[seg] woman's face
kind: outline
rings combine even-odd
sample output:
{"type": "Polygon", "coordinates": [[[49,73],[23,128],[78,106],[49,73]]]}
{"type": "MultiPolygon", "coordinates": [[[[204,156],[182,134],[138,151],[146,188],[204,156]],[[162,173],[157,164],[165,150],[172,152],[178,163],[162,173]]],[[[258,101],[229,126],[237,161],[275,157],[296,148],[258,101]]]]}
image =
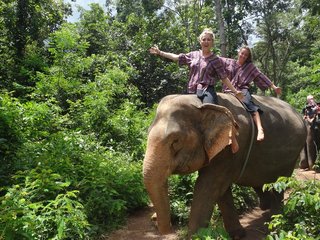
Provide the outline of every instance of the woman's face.
{"type": "Polygon", "coordinates": [[[201,37],[200,41],[200,44],[202,49],[208,49],[210,50],[212,48],[213,44],[213,39],[211,34],[206,33],[201,37]]]}
{"type": "Polygon", "coordinates": [[[248,49],[243,48],[239,51],[238,56],[238,63],[241,65],[243,65],[246,61],[250,55],[250,53],[248,49]]]}

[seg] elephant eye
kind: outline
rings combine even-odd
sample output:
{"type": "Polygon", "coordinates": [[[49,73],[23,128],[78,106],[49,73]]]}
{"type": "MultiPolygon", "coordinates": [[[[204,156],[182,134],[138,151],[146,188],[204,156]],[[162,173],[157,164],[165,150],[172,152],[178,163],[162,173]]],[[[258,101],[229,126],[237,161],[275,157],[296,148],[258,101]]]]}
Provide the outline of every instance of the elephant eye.
{"type": "Polygon", "coordinates": [[[181,150],[183,146],[182,142],[180,142],[182,141],[178,139],[174,139],[172,142],[171,147],[172,152],[175,154],[181,150]]]}

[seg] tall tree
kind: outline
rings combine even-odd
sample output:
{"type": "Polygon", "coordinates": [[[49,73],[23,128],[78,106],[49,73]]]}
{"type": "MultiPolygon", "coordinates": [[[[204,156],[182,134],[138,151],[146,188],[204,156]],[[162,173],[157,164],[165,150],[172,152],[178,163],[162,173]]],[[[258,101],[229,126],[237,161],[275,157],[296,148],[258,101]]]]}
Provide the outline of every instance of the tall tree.
{"type": "Polygon", "coordinates": [[[248,19],[247,19],[250,14],[251,8],[251,3],[247,0],[222,0],[221,2],[222,6],[223,18],[225,22],[225,30],[227,45],[226,51],[226,55],[230,57],[235,55],[236,51],[240,45],[247,44],[248,37],[253,31],[252,25],[248,19]]]}
{"type": "Polygon", "coordinates": [[[80,8],[80,18],[79,25],[80,32],[84,39],[90,43],[87,54],[89,55],[94,54],[106,54],[107,51],[114,50],[112,47],[113,36],[113,32],[111,28],[112,22],[113,21],[111,16],[108,12],[104,12],[103,8],[98,4],[90,4],[90,10],[85,10],[84,8],[80,8]]]}
{"type": "Polygon", "coordinates": [[[256,57],[260,63],[263,71],[268,76],[274,81],[276,85],[282,85],[283,74],[287,63],[289,59],[290,49],[290,45],[287,44],[290,42],[290,35],[287,30],[288,25],[284,24],[283,18],[285,12],[289,11],[290,0],[279,1],[277,0],[257,0],[253,2],[253,11],[256,17],[258,24],[257,31],[261,40],[255,49],[256,57]]]}
{"type": "MultiPolygon", "coordinates": [[[[4,21],[4,25],[6,30],[8,42],[10,47],[15,53],[14,64],[16,68],[12,70],[15,74],[14,79],[11,79],[12,82],[15,81],[23,85],[29,85],[31,84],[24,74],[23,64],[25,64],[28,53],[28,46],[33,45],[40,48],[44,46],[45,41],[48,37],[49,33],[58,28],[68,14],[71,14],[71,8],[69,4],[65,4],[63,0],[48,0],[44,1],[34,0],[7,0],[3,6],[3,11],[0,12],[0,16],[4,21]]],[[[32,50],[30,54],[33,54],[32,50]]]]}
{"type": "Polygon", "coordinates": [[[219,26],[220,43],[221,55],[225,57],[227,56],[227,48],[226,50],[227,45],[226,41],[225,34],[224,20],[222,16],[222,12],[221,1],[219,0],[215,0],[215,9],[217,22],[219,26]]]}

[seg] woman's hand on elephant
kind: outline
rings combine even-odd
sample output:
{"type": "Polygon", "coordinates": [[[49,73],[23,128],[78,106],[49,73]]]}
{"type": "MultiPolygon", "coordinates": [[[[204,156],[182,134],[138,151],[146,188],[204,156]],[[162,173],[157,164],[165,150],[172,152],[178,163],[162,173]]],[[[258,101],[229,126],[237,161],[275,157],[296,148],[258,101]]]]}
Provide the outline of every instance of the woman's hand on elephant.
{"type": "Polygon", "coordinates": [[[244,100],[244,96],[242,92],[241,91],[237,91],[235,94],[236,97],[241,101],[243,101],[244,100]]]}
{"type": "Polygon", "coordinates": [[[282,93],[282,89],[280,87],[276,87],[274,90],[277,95],[280,96],[282,93]]]}
{"type": "Polygon", "coordinates": [[[276,85],[272,83],[271,87],[275,92],[277,96],[280,96],[282,93],[282,88],[277,86],[276,85]]]}

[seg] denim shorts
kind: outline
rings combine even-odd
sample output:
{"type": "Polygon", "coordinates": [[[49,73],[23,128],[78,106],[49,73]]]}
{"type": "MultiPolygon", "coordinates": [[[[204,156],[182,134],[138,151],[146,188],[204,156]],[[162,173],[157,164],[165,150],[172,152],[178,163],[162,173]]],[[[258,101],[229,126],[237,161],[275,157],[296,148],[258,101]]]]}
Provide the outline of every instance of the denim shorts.
{"type": "Polygon", "coordinates": [[[197,89],[197,94],[198,98],[203,102],[201,103],[209,103],[218,104],[217,95],[213,86],[208,86],[205,90],[203,89],[197,89]]]}
{"type": "Polygon", "coordinates": [[[241,90],[244,96],[243,102],[247,111],[251,113],[257,112],[258,111],[259,113],[263,113],[263,112],[260,108],[260,106],[256,104],[252,101],[252,97],[248,89],[244,89],[242,90],[241,90]]]}

